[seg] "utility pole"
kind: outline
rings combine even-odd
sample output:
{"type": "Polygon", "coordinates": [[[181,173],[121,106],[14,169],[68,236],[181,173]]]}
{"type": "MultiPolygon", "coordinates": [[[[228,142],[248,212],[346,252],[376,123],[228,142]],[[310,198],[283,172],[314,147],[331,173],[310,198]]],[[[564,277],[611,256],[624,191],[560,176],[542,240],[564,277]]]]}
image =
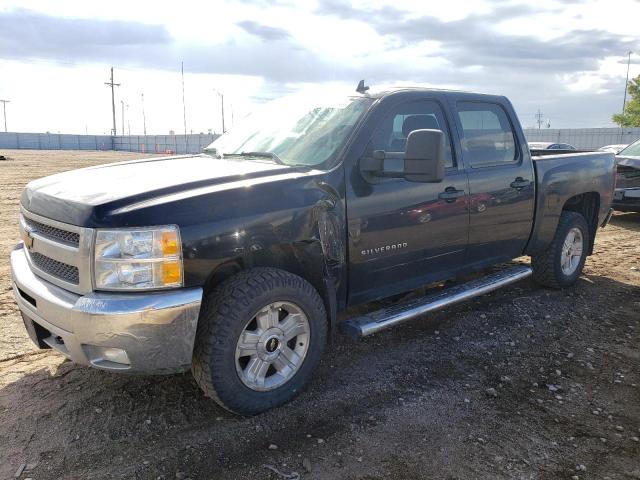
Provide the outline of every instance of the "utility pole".
{"type": "Polygon", "coordinates": [[[185,139],[187,134],[186,112],[185,98],[184,79],[184,62],[181,62],[181,69],[182,87],[182,91],[183,113],[183,119],[184,129],[185,139]]]}
{"type": "Polygon", "coordinates": [[[625,84],[624,95],[623,105],[622,114],[624,115],[625,110],[626,106],[626,102],[628,86],[629,76],[630,60],[631,54],[634,52],[630,51],[628,53],[628,60],[626,78],[625,84]]]}
{"type": "Polygon", "coordinates": [[[11,102],[8,100],[4,99],[6,100],[0,100],[3,104],[4,123],[4,131],[7,132],[7,127],[6,108],[6,104],[11,102]]]}
{"type": "Polygon", "coordinates": [[[124,137],[125,133],[125,105],[123,100],[120,100],[121,106],[121,128],[122,134],[124,137]]]}
{"type": "Polygon", "coordinates": [[[224,104],[224,95],[221,94],[221,104],[222,126],[223,134],[226,133],[225,124],[224,104]]]}
{"type": "Polygon", "coordinates": [[[536,122],[538,126],[538,130],[540,130],[543,122],[544,114],[538,108],[538,111],[535,116],[536,118],[536,122]]]}
{"type": "Polygon", "coordinates": [[[222,130],[222,134],[226,133],[225,125],[224,104],[224,96],[221,92],[216,89],[212,90],[217,93],[219,96],[221,100],[221,110],[222,130]]]}
{"type": "Polygon", "coordinates": [[[114,83],[113,67],[111,67],[110,72],[110,82],[103,82],[107,85],[111,87],[112,105],[113,130],[113,135],[117,134],[116,128],[116,124],[115,101],[115,95],[114,86],[120,86],[120,84],[114,83]]]}
{"type": "Polygon", "coordinates": [[[126,133],[130,136],[131,135],[130,128],[130,120],[128,112],[129,108],[129,104],[126,104],[127,120],[127,129],[128,133],[126,133]]]}
{"type": "Polygon", "coordinates": [[[146,129],[146,119],[144,105],[144,93],[141,94],[142,102],[142,106],[143,124],[143,132],[146,137],[147,132],[146,129]]]}

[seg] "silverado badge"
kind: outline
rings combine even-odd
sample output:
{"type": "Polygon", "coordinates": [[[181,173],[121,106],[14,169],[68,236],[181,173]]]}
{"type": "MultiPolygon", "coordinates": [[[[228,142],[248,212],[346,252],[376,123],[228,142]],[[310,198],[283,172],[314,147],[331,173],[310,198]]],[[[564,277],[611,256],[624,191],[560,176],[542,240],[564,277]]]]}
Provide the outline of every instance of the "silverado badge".
{"type": "Polygon", "coordinates": [[[375,255],[390,252],[394,252],[408,247],[408,242],[400,242],[400,243],[388,245],[384,245],[379,247],[371,248],[362,250],[360,255],[366,256],[371,255],[375,255]]]}

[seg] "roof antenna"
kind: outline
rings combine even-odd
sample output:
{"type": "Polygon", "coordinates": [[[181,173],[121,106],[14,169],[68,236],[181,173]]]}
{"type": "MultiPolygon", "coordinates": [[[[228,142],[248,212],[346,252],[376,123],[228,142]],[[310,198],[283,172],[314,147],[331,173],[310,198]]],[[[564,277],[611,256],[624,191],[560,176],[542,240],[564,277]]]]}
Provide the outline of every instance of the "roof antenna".
{"type": "Polygon", "coordinates": [[[365,82],[364,79],[362,80],[360,80],[356,89],[356,92],[363,94],[370,88],[369,86],[365,86],[365,82]]]}

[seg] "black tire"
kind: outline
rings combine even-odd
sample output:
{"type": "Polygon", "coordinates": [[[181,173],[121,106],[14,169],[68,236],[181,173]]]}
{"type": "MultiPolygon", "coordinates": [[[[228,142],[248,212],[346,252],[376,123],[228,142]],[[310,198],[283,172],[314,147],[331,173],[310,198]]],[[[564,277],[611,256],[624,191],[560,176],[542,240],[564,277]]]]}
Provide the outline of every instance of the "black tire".
{"type": "Polygon", "coordinates": [[[196,381],[205,394],[231,412],[242,415],[254,415],[281,405],[291,400],[306,387],[321,356],[327,337],[327,318],[323,302],[316,290],[304,278],[275,268],[254,268],[240,273],[229,279],[205,296],[200,314],[192,365],[192,372],[196,381]],[[299,306],[307,318],[310,331],[306,355],[294,375],[283,385],[268,391],[256,391],[245,385],[236,369],[236,346],[239,338],[247,325],[261,309],[275,302],[291,302],[299,306]]]}
{"type": "Polygon", "coordinates": [[[543,253],[532,256],[531,263],[533,270],[533,279],[538,283],[544,286],[557,289],[569,287],[575,284],[582,272],[591,240],[588,224],[582,215],[578,213],[569,211],[563,211],[561,215],[555,235],[551,243],[543,253]],[[563,249],[563,245],[570,231],[575,228],[579,229],[582,234],[583,243],[582,254],[577,267],[573,273],[569,274],[564,273],[561,265],[563,249]]]}

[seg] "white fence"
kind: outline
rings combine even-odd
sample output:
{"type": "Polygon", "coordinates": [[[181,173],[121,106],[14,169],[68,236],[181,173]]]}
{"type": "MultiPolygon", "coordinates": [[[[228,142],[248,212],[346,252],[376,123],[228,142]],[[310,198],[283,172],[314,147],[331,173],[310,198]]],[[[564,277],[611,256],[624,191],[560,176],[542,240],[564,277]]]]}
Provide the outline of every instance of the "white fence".
{"type": "MultiPolygon", "coordinates": [[[[163,153],[170,152],[175,154],[192,153],[199,153],[219,135],[211,134],[176,135],[116,136],[80,135],[39,133],[26,133],[0,132],[0,149],[38,149],[69,150],[108,150],[129,151],[145,153],[163,153]]],[[[566,143],[570,144],[581,150],[594,150],[602,146],[612,144],[628,144],[640,138],[640,128],[593,128],[589,129],[525,129],[525,135],[528,141],[566,143]]]]}
{"type": "Polygon", "coordinates": [[[146,153],[172,153],[176,154],[193,153],[199,153],[219,135],[207,134],[182,135],[108,136],[60,134],[42,133],[30,133],[0,132],[0,149],[31,149],[54,150],[109,150],[128,151],[146,153]]]}
{"type": "Polygon", "coordinates": [[[113,137],[113,150],[147,153],[170,153],[174,154],[195,153],[199,153],[215,139],[220,136],[212,134],[202,134],[200,135],[177,135],[117,136],[113,137]]]}
{"type": "Polygon", "coordinates": [[[81,135],[61,134],[39,133],[26,133],[0,132],[0,149],[32,149],[55,150],[113,150],[113,141],[111,136],[81,135]]]}
{"type": "Polygon", "coordinates": [[[525,129],[524,131],[527,141],[532,142],[543,142],[566,143],[570,144],[581,150],[594,150],[606,145],[617,144],[629,144],[640,138],[640,128],[589,128],[587,129],[525,129]]]}

